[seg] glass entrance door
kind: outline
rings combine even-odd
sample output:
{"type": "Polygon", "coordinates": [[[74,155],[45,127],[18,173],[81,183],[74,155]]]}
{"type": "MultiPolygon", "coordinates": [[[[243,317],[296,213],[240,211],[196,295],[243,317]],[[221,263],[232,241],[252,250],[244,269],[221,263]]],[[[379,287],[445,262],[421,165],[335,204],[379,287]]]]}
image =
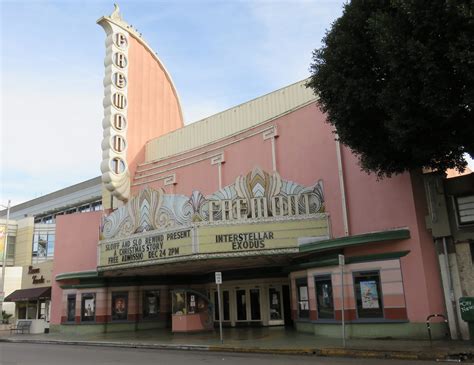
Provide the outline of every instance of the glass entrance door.
{"type": "Polygon", "coordinates": [[[256,288],[249,290],[250,294],[250,316],[251,320],[261,320],[261,316],[260,297],[260,290],[256,288]]]}
{"type": "MultiPolygon", "coordinates": [[[[222,303],[223,321],[230,321],[230,294],[228,290],[222,290],[221,292],[222,298],[221,296],[222,303]]],[[[218,297],[218,293],[216,290],[214,293],[214,313],[215,321],[219,321],[219,316],[218,297]]]]}
{"type": "Polygon", "coordinates": [[[237,321],[246,321],[247,319],[247,299],[246,290],[244,289],[239,289],[237,290],[236,291],[236,303],[237,321]]]}
{"type": "Polygon", "coordinates": [[[282,298],[281,288],[274,288],[269,288],[269,296],[268,294],[269,301],[269,325],[284,325],[283,311],[282,298]]]}
{"type": "Polygon", "coordinates": [[[235,289],[236,321],[262,321],[261,297],[261,293],[259,288],[253,288],[245,289],[235,289]]]}

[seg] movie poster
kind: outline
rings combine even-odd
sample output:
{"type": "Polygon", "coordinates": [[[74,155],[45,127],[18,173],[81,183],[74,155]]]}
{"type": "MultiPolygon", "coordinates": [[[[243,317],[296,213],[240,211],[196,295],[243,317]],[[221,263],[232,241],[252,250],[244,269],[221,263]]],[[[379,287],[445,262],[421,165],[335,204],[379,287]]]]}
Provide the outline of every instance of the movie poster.
{"type": "Polygon", "coordinates": [[[113,293],[112,296],[112,319],[115,320],[127,320],[128,302],[128,293],[113,293]]]}
{"type": "Polygon", "coordinates": [[[144,308],[143,312],[145,318],[153,318],[158,316],[159,312],[159,296],[160,292],[158,291],[146,291],[144,297],[144,308]]]}
{"type": "Polygon", "coordinates": [[[361,298],[362,304],[362,308],[367,309],[379,309],[379,299],[377,287],[377,281],[361,281],[360,284],[361,298]]]}

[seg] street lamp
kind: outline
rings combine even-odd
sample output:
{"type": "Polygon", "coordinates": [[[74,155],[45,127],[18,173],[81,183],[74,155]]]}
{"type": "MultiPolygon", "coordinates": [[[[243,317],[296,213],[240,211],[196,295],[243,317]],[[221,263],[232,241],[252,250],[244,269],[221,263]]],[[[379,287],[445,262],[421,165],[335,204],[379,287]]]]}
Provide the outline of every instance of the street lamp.
{"type": "Polygon", "coordinates": [[[3,322],[3,303],[5,295],[4,286],[5,288],[5,271],[7,258],[8,236],[9,227],[9,223],[10,207],[12,201],[8,200],[8,206],[0,205],[0,206],[7,209],[7,213],[5,225],[4,243],[4,247],[2,263],[2,272],[0,284],[0,323],[3,322]]]}

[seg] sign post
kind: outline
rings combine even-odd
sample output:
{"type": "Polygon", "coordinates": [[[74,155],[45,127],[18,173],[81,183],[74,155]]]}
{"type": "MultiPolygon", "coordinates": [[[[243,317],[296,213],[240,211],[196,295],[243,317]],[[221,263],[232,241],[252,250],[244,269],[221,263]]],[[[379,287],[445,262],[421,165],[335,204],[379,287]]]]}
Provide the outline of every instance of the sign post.
{"type": "Polygon", "coordinates": [[[222,273],[220,272],[215,272],[215,281],[217,285],[218,297],[219,324],[220,334],[220,340],[221,344],[223,344],[223,340],[222,323],[222,310],[221,299],[220,284],[222,284],[222,273]]]}
{"type": "Polygon", "coordinates": [[[343,347],[345,348],[346,347],[345,324],[345,305],[344,284],[344,271],[345,259],[344,255],[339,254],[341,255],[338,256],[339,260],[339,264],[341,271],[341,299],[342,305],[341,312],[342,332],[343,347]]]}

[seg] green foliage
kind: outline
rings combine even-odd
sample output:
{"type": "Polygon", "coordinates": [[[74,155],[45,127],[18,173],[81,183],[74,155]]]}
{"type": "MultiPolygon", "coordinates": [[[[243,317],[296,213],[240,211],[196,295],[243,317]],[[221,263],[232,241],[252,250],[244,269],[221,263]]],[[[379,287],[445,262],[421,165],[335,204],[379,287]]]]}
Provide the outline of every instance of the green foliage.
{"type": "Polygon", "coordinates": [[[467,153],[474,157],[474,120],[473,115],[474,93],[474,24],[472,0],[355,0],[345,6],[343,16],[336,20],[323,40],[323,46],[313,52],[313,62],[310,68],[312,76],[308,84],[320,98],[321,108],[328,116],[328,120],[335,128],[341,142],[350,147],[359,156],[363,170],[375,172],[381,177],[423,167],[444,171],[448,168],[464,169],[467,164],[462,154],[467,153]]]}
{"type": "Polygon", "coordinates": [[[4,311],[6,310],[2,310],[2,323],[5,324],[9,324],[9,320],[12,316],[12,314],[9,314],[4,311]]]}

